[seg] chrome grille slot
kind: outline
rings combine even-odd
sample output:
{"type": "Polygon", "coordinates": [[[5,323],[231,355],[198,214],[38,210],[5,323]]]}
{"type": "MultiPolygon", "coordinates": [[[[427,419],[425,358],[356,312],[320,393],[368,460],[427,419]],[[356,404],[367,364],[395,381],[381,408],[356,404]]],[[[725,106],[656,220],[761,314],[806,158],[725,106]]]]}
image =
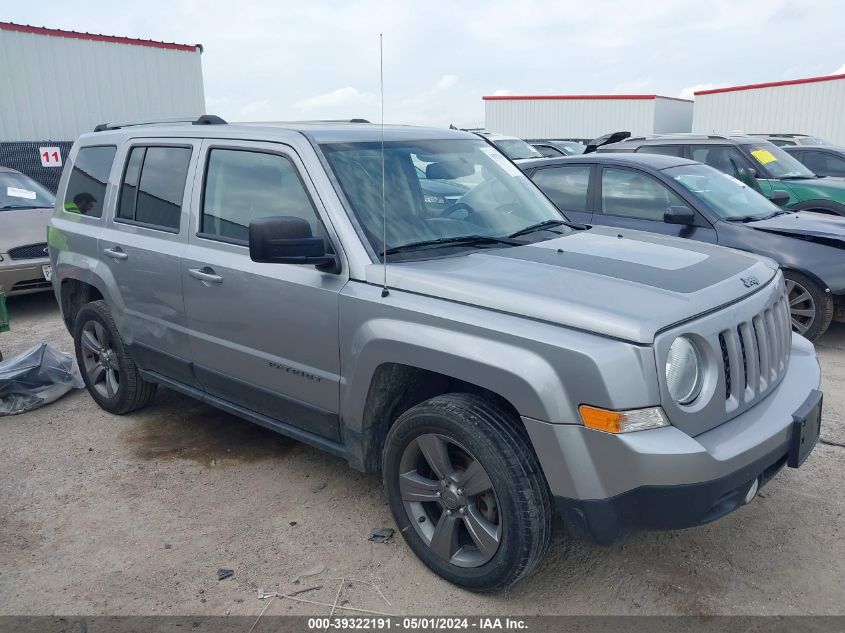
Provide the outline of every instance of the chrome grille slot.
{"type": "Polygon", "coordinates": [[[722,367],[725,389],[726,410],[729,414],[741,405],[748,405],[766,394],[778,381],[786,371],[791,341],[791,325],[788,304],[783,295],[778,297],[773,303],[749,319],[741,322],[734,328],[723,330],[718,336],[722,359],[722,367]]]}

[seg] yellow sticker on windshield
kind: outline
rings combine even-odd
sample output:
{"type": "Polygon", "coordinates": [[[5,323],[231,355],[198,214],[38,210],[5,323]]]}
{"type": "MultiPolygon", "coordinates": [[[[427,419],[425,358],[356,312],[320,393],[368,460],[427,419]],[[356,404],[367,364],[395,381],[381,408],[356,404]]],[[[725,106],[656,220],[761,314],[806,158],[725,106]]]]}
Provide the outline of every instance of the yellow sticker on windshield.
{"type": "Polygon", "coordinates": [[[777,162],[777,158],[772,154],[770,150],[764,149],[758,149],[751,152],[752,154],[759,163],[764,165],[771,162],[777,162]]]}

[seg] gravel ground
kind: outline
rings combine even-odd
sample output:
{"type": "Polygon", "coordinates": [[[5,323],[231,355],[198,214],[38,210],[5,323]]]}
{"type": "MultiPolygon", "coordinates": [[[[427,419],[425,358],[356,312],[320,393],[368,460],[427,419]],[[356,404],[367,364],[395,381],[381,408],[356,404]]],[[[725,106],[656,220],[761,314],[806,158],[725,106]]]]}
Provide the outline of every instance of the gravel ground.
{"type": "MultiPolygon", "coordinates": [[[[783,469],[754,502],[712,525],[684,531],[634,534],[615,546],[600,547],[573,540],[558,525],[554,544],[539,572],[500,595],[483,596],[461,591],[432,575],[399,539],[383,545],[367,542],[372,529],[392,525],[378,476],[355,473],[343,461],[162,388],[153,406],[122,418],[101,411],[83,389],[26,415],[0,418],[0,614],[218,615],[259,614],[267,603],[257,598],[259,590],[286,592],[321,585],[300,598],[331,603],[336,599],[340,577],[376,584],[390,602],[389,606],[369,584],[346,583],[337,601],[355,607],[400,614],[844,614],[845,534],[843,529],[845,449],[820,444],[801,470],[783,469]],[[323,565],[324,572],[295,582],[297,575],[323,565]],[[217,569],[232,568],[235,576],[218,582],[217,569]]],[[[13,331],[0,335],[0,350],[8,357],[44,340],[69,353],[73,343],[63,326],[51,294],[8,299],[13,331]]],[[[823,437],[844,443],[845,324],[835,324],[818,344],[824,376],[825,405],[823,437]]],[[[275,599],[266,614],[328,614],[328,607],[275,599]]]]}

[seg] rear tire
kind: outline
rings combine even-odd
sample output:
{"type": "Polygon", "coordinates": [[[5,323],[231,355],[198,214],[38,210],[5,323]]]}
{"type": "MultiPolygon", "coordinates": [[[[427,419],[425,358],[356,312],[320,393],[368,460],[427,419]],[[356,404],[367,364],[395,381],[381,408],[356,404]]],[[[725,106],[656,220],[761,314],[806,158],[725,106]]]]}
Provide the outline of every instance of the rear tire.
{"type": "Polygon", "coordinates": [[[90,395],[101,408],[113,414],[122,415],[146,406],[155,396],[156,384],[143,380],[132,358],[126,351],[106,303],[101,300],[84,305],[75,318],[73,335],[78,366],[90,395]]]}
{"type": "Polygon", "coordinates": [[[798,272],[788,270],[784,272],[793,330],[812,341],[821,336],[828,328],[833,318],[834,310],[834,303],[831,295],[810,278],[798,272]]]}
{"type": "Polygon", "coordinates": [[[386,439],[383,455],[383,479],[389,505],[397,527],[414,553],[434,572],[450,582],[474,592],[495,592],[506,588],[534,570],[549,546],[552,527],[552,505],[548,487],[528,440],[517,430],[522,421],[483,397],[470,394],[448,394],[434,397],[408,410],[393,425],[386,439]]]}

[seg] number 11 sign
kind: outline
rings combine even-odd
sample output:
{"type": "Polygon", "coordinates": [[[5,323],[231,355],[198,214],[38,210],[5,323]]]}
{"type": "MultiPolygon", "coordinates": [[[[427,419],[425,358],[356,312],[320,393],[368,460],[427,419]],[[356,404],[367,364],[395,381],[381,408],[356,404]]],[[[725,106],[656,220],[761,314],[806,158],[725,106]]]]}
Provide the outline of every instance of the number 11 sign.
{"type": "Polygon", "coordinates": [[[62,160],[60,148],[56,147],[39,147],[39,152],[41,163],[43,167],[62,167],[62,160]]]}

